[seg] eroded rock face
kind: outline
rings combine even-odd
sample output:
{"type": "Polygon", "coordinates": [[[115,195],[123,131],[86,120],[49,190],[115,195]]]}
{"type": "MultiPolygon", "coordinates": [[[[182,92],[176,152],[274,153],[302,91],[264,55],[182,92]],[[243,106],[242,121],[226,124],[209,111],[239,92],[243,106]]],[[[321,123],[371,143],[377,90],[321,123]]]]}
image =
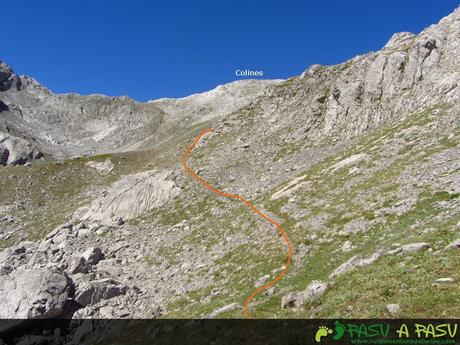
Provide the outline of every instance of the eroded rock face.
{"type": "Polygon", "coordinates": [[[58,317],[62,313],[70,291],[70,283],[66,274],[61,271],[54,270],[47,268],[42,268],[26,269],[22,267],[9,274],[0,276],[0,314],[0,318],[15,318],[19,319],[48,318],[58,317]]]}
{"type": "Polygon", "coordinates": [[[99,280],[85,282],[78,286],[75,295],[75,301],[82,306],[92,305],[96,304],[102,300],[106,300],[117,296],[125,294],[127,290],[126,286],[117,282],[112,279],[103,279],[99,280]]]}
{"type": "Polygon", "coordinates": [[[17,137],[9,134],[0,132],[0,165],[20,165],[32,160],[38,159],[42,157],[41,152],[34,146],[26,140],[17,137]]]}
{"type": "Polygon", "coordinates": [[[177,181],[177,176],[174,172],[168,171],[161,172],[155,171],[147,171],[136,174],[127,176],[118,181],[101,197],[96,199],[82,218],[101,222],[107,224],[116,223],[120,217],[124,220],[128,220],[163,204],[171,198],[179,194],[182,190],[177,181]]]}

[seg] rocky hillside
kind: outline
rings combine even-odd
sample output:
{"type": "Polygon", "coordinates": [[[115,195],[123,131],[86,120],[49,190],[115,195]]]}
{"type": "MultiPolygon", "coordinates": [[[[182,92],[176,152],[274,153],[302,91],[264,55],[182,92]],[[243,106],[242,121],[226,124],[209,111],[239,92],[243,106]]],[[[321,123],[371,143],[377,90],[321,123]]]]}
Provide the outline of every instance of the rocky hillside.
{"type": "MultiPolygon", "coordinates": [[[[240,194],[279,222],[293,243],[293,261],[287,276],[257,297],[250,307],[250,316],[267,318],[354,317],[458,317],[460,227],[460,163],[459,97],[460,9],[418,34],[396,33],[380,51],[362,55],[336,66],[312,66],[299,76],[280,82],[241,82],[178,100],[160,100],[141,105],[128,100],[70,95],[50,96],[66,109],[88,99],[101,114],[120,102],[119,121],[129,121],[128,112],[142,119],[143,143],[130,143],[114,129],[109,137],[116,152],[55,162],[46,161],[28,166],[11,166],[0,168],[0,227],[4,251],[1,255],[0,300],[9,299],[3,317],[30,318],[68,315],[74,318],[99,317],[135,318],[142,317],[243,317],[242,303],[255,290],[282,271],[286,253],[285,244],[272,226],[236,201],[210,193],[185,174],[179,160],[184,149],[203,128],[215,128],[192,154],[189,164],[209,183],[227,192],[240,194]],[[160,127],[172,130],[163,140],[149,139],[160,127]],[[30,270],[34,289],[25,289],[24,276],[30,270]],[[187,125],[174,125],[174,119],[187,119],[187,125]],[[123,147],[137,147],[144,149],[124,152],[123,147]],[[144,116],[147,111],[158,113],[159,122],[155,116],[144,116]],[[11,296],[10,286],[20,286],[11,296]],[[108,109],[97,102],[108,102],[108,109]]],[[[16,137],[44,143],[53,126],[35,135],[13,111],[13,104],[22,104],[21,92],[46,101],[49,93],[32,82],[33,93],[24,79],[10,76],[2,82],[9,87],[1,115],[16,137]]],[[[90,141],[88,129],[82,130],[81,153],[107,152],[106,139],[90,141]]],[[[68,114],[68,124],[87,128],[96,118],[68,114]]],[[[37,110],[35,119],[49,116],[37,110]]],[[[53,101],[48,109],[60,109],[53,101]]]]}

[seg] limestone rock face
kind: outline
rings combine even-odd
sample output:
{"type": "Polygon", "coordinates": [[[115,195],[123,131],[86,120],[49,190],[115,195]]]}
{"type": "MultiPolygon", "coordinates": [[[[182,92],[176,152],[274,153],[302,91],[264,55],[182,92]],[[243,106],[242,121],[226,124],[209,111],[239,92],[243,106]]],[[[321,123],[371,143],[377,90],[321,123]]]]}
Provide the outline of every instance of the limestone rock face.
{"type": "Polygon", "coordinates": [[[69,294],[70,288],[69,280],[66,274],[46,268],[25,269],[21,268],[9,274],[0,276],[0,303],[2,307],[0,309],[0,318],[32,319],[35,318],[49,318],[58,317],[62,313],[69,294]]]}
{"type": "Polygon", "coordinates": [[[42,155],[40,151],[34,146],[29,142],[25,140],[9,134],[0,132],[0,165],[18,165],[23,164],[29,161],[40,158],[42,155]]]}
{"type": "Polygon", "coordinates": [[[406,33],[395,34],[382,50],[355,57],[343,64],[328,68],[321,68],[316,65],[312,66],[299,77],[291,79],[289,85],[282,85],[273,94],[254,105],[252,112],[264,119],[270,121],[270,128],[262,126],[262,122],[255,121],[254,127],[261,131],[277,132],[288,126],[291,130],[292,142],[307,134],[319,139],[325,136],[333,137],[337,140],[353,138],[395,117],[402,108],[406,113],[441,101],[458,99],[458,81],[460,77],[458,63],[452,58],[460,53],[459,34],[459,12],[458,8],[454,13],[417,35],[406,33]]]}
{"type": "Polygon", "coordinates": [[[102,300],[106,300],[126,293],[127,287],[111,279],[102,279],[93,281],[85,282],[79,286],[77,288],[75,295],[75,301],[82,306],[92,305],[96,304],[102,300]]]}
{"type": "Polygon", "coordinates": [[[111,188],[93,202],[86,214],[82,218],[96,221],[100,221],[107,224],[116,223],[120,217],[124,220],[129,220],[143,213],[161,205],[171,198],[179,194],[182,190],[179,186],[176,180],[177,176],[174,172],[168,171],[161,172],[155,171],[147,171],[125,177],[113,184],[111,188]]]}

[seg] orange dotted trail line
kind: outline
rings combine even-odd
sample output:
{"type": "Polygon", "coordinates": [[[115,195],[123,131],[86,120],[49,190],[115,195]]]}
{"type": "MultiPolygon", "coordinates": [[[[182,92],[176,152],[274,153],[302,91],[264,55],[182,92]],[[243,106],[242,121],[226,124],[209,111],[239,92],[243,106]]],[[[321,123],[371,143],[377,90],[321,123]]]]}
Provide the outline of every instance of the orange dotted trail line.
{"type": "Polygon", "coordinates": [[[254,298],[263,291],[271,287],[277,282],[288,272],[292,257],[292,248],[290,240],[284,231],[278,223],[269,217],[255,206],[240,195],[224,192],[217,189],[212,186],[190,168],[187,163],[188,157],[202,138],[206,133],[213,132],[211,128],[201,131],[191,144],[186,147],[180,161],[184,167],[186,173],[195,179],[207,189],[215,194],[230,198],[239,200],[245,204],[250,209],[275,227],[285,240],[287,247],[287,251],[286,262],[283,270],[272,280],[266,284],[255,289],[246,299],[244,303],[244,314],[245,318],[249,318],[249,305],[254,298]]]}

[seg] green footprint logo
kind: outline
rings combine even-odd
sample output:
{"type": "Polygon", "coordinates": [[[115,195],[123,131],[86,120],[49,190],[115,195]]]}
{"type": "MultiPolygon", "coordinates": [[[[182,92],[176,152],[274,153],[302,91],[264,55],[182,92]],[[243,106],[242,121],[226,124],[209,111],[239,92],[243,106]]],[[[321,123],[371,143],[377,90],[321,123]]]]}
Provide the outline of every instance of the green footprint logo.
{"type": "Polygon", "coordinates": [[[315,335],[315,341],[318,343],[320,343],[322,338],[325,337],[326,337],[331,334],[332,334],[333,330],[325,326],[319,326],[319,327],[315,335]]]}
{"type": "Polygon", "coordinates": [[[334,340],[340,340],[343,336],[345,332],[345,326],[340,322],[339,321],[335,321],[335,334],[333,337],[334,340]]]}

